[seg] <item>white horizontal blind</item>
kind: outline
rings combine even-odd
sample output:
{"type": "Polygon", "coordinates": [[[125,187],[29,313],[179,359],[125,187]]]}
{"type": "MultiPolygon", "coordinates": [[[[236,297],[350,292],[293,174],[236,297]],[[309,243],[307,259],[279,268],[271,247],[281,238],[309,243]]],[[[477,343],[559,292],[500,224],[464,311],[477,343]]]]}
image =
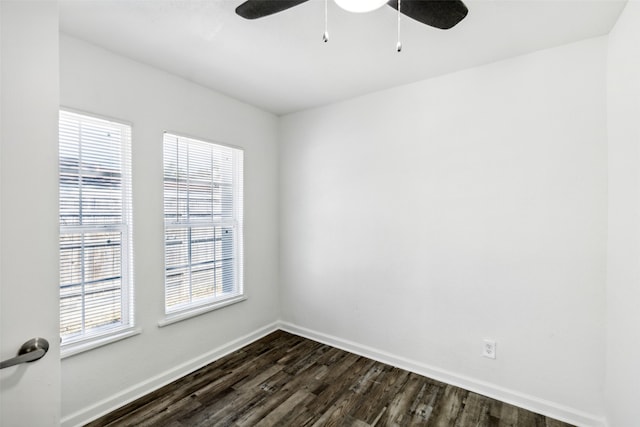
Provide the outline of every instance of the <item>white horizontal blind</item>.
{"type": "Polygon", "coordinates": [[[67,111],[61,111],[59,122],[60,283],[60,333],[64,344],[100,336],[133,326],[132,258],[131,233],[131,162],[130,158],[131,128],[127,125],[67,111]]]}
{"type": "Polygon", "coordinates": [[[165,309],[168,314],[178,312],[228,299],[242,294],[242,236],[243,152],[237,149],[166,133],[164,137],[164,204],[165,226],[165,309]]]}

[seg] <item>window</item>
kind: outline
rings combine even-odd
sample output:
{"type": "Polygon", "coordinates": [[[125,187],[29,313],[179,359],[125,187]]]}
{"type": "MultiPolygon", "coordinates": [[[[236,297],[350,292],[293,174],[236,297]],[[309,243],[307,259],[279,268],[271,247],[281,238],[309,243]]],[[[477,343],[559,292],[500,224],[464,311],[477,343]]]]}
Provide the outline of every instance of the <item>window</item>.
{"type": "Polygon", "coordinates": [[[243,298],[242,238],[243,192],[243,154],[241,150],[207,142],[165,133],[164,138],[164,207],[165,229],[165,310],[168,315],[188,313],[229,303],[243,298]]]}
{"type": "Polygon", "coordinates": [[[120,333],[134,325],[133,307],[131,223],[131,188],[130,157],[131,129],[128,125],[61,110],[59,122],[59,162],[60,276],[60,334],[64,345],[120,333]]]}

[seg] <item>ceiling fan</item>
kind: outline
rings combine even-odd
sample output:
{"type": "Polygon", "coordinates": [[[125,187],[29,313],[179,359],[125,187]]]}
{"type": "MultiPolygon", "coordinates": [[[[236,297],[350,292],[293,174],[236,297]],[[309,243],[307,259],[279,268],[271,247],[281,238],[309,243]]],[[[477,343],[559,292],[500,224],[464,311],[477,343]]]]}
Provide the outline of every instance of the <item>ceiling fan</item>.
{"type": "MultiPolygon", "coordinates": [[[[386,4],[403,14],[421,23],[440,29],[449,29],[453,27],[466,17],[468,10],[464,3],[460,0],[361,0],[334,0],[338,5],[346,10],[354,12],[365,12],[373,10],[386,4]]],[[[236,7],[236,13],[240,16],[247,19],[257,19],[277,13],[299,5],[309,0],[248,0],[236,7]]]]}

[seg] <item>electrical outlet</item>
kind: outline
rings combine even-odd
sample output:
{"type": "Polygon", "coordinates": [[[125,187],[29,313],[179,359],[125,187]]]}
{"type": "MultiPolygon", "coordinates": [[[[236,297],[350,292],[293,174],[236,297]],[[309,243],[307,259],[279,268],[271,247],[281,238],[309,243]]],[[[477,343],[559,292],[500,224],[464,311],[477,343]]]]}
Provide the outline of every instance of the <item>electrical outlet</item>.
{"type": "Polygon", "coordinates": [[[485,339],[483,342],[483,349],[482,356],[485,357],[492,359],[496,359],[496,342],[493,340],[485,339]]]}

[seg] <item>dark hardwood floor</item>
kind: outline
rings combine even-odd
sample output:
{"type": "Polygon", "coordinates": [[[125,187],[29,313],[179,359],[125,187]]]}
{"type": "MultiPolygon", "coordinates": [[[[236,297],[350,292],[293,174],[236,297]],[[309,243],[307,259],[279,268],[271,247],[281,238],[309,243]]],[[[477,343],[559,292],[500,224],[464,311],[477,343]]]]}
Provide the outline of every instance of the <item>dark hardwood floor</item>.
{"type": "Polygon", "coordinates": [[[89,426],[305,426],[414,426],[469,427],[473,426],[566,427],[570,425],[529,411],[341,350],[281,331],[277,331],[93,422],[89,426]]]}

